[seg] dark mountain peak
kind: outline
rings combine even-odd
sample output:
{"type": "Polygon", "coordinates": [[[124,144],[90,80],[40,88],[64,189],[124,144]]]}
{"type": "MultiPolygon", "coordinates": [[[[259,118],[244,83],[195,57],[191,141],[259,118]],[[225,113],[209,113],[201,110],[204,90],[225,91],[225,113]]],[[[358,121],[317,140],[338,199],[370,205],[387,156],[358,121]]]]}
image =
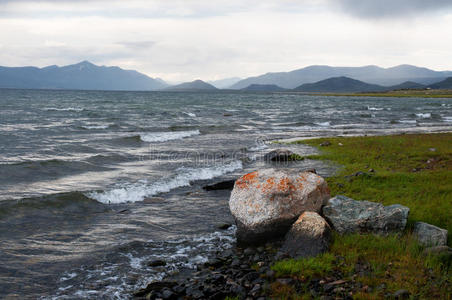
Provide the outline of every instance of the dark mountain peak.
{"type": "Polygon", "coordinates": [[[452,89],[452,77],[449,77],[444,80],[428,86],[429,87],[433,89],[452,89]]]}
{"type": "Polygon", "coordinates": [[[167,88],[164,90],[173,91],[197,91],[206,90],[204,91],[211,90],[217,90],[217,88],[210,84],[203,81],[199,79],[198,79],[191,82],[187,82],[173,86],[167,88]]]}
{"type": "Polygon", "coordinates": [[[334,77],[323,80],[313,83],[304,84],[294,89],[295,91],[306,92],[318,92],[333,93],[356,92],[366,92],[381,91],[385,89],[384,87],[377,85],[369,84],[349,77],[343,76],[337,76],[339,77],[334,77]]]}

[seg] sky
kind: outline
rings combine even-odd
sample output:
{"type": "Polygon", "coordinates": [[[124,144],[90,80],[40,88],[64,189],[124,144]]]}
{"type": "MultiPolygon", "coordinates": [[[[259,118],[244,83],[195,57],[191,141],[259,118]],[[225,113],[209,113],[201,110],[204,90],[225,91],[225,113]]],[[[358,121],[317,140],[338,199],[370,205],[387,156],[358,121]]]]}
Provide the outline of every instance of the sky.
{"type": "Polygon", "coordinates": [[[452,0],[245,0],[63,0],[30,1],[24,0],[0,0],[0,66],[28,66],[67,65],[87,60],[99,65],[113,65],[137,71],[172,82],[190,81],[195,79],[214,80],[231,77],[248,77],[270,72],[289,71],[311,65],[355,66],[374,65],[389,67],[401,64],[411,64],[439,70],[452,70],[452,40],[450,33],[452,26],[452,0]]]}

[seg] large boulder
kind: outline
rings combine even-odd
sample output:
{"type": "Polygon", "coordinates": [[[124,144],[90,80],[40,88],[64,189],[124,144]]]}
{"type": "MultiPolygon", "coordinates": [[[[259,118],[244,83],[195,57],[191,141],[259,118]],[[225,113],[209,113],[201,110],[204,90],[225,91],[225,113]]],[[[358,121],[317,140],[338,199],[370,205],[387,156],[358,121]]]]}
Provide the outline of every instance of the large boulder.
{"type": "Polygon", "coordinates": [[[302,172],[292,169],[275,169],[271,168],[257,171],[244,175],[236,181],[229,202],[230,210],[237,223],[237,240],[239,244],[256,244],[284,236],[290,227],[303,212],[308,211],[319,212],[330,196],[326,181],[321,177],[311,172],[302,172]]]}
{"type": "Polygon", "coordinates": [[[352,233],[368,233],[385,234],[403,231],[406,225],[407,219],[409,212],[409,208],[398,204],[387,206],[378,203],[366,201],[356,201],[350,198],[343,196],[337,196],[330,199],[325,207],[323,207],[323,215],[333,228],[341,234],[352,233]]]}
{"type": "Polygon", "coordinates": [[[416,222],[415,224],[413,233],[420,243],[427,246],[443,246],[447,245],[447,241],[448,231],[430,224],[422,222],[416,222]]]}
{"type": "Polygon", "coordinates": [[[293,258],[308,257],[312,257],[327,251],[332,238],[331,229],[327,222],[318,214],[314,212],[304,212],[292,226],[288,233],[286,235],[284,243],[281,249],[281,252],[293,258]]]}

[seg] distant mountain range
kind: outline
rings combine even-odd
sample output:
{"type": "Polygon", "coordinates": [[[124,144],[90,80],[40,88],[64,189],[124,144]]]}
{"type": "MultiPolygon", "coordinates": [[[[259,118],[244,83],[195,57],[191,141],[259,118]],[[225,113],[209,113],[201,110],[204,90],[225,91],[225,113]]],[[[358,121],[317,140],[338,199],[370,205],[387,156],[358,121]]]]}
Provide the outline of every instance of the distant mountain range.
{"type": "Polygon", "coordinates": [[[0,88],[53,89],[106,90],[135,90],[150,91],[154,90],[169,91],[215,91],[223,89],[232,84],[228,89],[253,92],[285,92],[283,91],[336,93],[347,92],[373,92],[404,89],[420,89],[428,87],[434,89],[452,89],[452,71],[436,71],[409,65],[402,65],[390,68],[382,68],[375,66],[349,67],[311,66],[289,72],[269,73],[259,76],[242,79],[236,77],[207,82],[200,80],[170,86],[164,81],[158,78],[152,78],[133,70],[125,70],[118,67],[97,66],[87,61],[62,67],[50,66],[42,68],[32,67],[0,67],[0,88]]]}
{"type": "Polygon", "coordinates": [[[218,90],[217,88],[212,85],[201,80],[196,80],[191,82],[187,82],[180,84],[176,85],[165,88],[164,91],[213,91],[218,90]]]}
{"type": "Polygon", "coordinates": [[[443,80],[448,77],[452,76],[452,71],[436,71],[409,65],[402,65],[390,68],[383,68],[376,66],[352,67],[336,67],[315,65],[289,72],[268,73],[260,76],[246,78],[232,85],[230,89],[242,89],[247,87],[252,84],[272,84],[277,85],[283,88],[292,89],[298,87],[303,84],[316,82],[334,77],[347,77],[373,84],[388,86],[396,85],[404,82],[411,81],[423,84],[431,84],[443,80]]]}
{"type": "Polygon", "coordinates": [[[144,91],[153,90],[158,90],[168,86],[162,79],[154,79],[136,71],[126,70],[116,67],[97,66],[87,61],[83,61],[76,64],[60,67],[54,65],[42,68],[32,67],[0,67],[0,88],[48,89],[66,89],[89,90],[140,90],[144,91]]]}

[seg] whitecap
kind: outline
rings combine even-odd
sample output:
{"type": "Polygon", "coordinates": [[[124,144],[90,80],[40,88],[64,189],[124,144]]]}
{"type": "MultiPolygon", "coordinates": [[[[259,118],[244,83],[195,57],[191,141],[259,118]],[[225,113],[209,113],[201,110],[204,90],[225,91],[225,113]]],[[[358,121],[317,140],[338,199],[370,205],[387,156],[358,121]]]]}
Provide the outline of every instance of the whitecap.
{"type": "Polygon", "coordinates": [[[327,121],[328,122],[322,122],[314,123],[315,125],[323,127],[327,127],[331,126],[331,123],[327,121]]]}
{"type": "Polygon", "coordinates": [[[191,117],[196,117],[198,116],[194,113],[188,112],[182,112],[185,114],[191,117]]]}
{"type": "Polygon", "coordinates": [[[225,165],[203,168],[187,168],[183,167],[176,170],[177,173],[174,177],[166,178],[150,183],[145,180],[137,183],[130,184],[126,184],[120,187],[104,192],[94,192],[88,193],[88,197],[89,197],[105,204],[112,204],[141,201],[148,197],[153,196],[160,193],[164,193],[180,187],[189,186],[191,181],[202,180],[208,180],[243,168],[241,161],[234,161],[225,165]]]}
{"type": "Polygon", "coordinates": [[[371,107],[369,106],[368,105],[367,110],[372,111],[381,111],[385,109],[383,108],[375,107],[371,107]]]}
{"type": "Polygon", "coordinates": [[[397,122],[401,123],[410,124],[415,124],[417,123],[416,120],[400,120],[397,122]]]}
{"type": "Polygon", "coordinates": [[[418,116],[417,117],[425,119],[427,118],[431,118],[431,113],[419,113],[414,115],[418,116]]]}
{"type": "Polygon", "coordinates": [[[110,126],[106,125],[82,125],[81,127],[85,129],[91,130],[92,129],[106,129],[110,126]]]}
{"type": "Polygon", "coordinates": [[[161,142],[180,139],[200,134],[200,130],[193,130],[191,131],[187,131],[165,132],[160,132],[144,133],[140,134],[140,137],[142,141],[147,142],[161,142]]]}
{"type": "Polygon", "coordinates": [[[79,112],[84,110],[84,108],[72,107],[63,108],[49,107],[51,108],[46,108],[43,110],[50,111],[72,111],[79,112]]]}
{"type": "Polygon", "coordinates": [[[446,122],[452,122],[452,116],[448,117],[450,116],[445,116],[447,117],[442,117],[442,119],[446,122]]]}

